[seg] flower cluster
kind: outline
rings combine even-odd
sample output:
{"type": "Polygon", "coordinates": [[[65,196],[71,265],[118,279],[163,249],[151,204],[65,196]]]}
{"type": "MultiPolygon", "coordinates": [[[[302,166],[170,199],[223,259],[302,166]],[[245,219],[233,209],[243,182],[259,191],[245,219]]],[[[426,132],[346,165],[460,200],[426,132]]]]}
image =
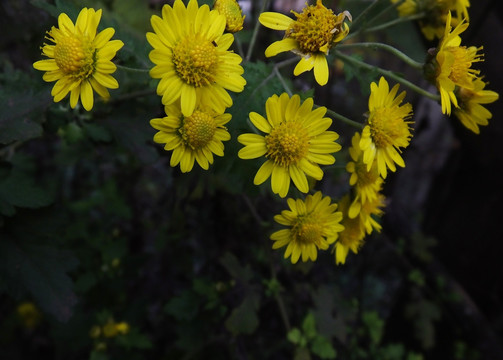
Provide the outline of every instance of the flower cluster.
{"type": "Polygon", "coordinates": [[[453,30],[451,24],[451,14],[448,13],[444,31],[437,47],[430,50],[430,60],[425,65],[425,71],[430,80],[436,85],[440,93],[442,110],[444,114],[450,115],[454,105],[454,113],[464,126],[475,133],[480,133],[479,126],[487,125],[492,115],[486,108],[481,105],[491,103],[497,100],[499,96],[496,92],[485,90],[486,83],[484,82],[479,70],[472,68],[473,63],[483,61],[483,56],[480,52],[483,48],[461,46],[461,39],[459,35],[468,28],[468,23],[462,20],[453,30]]]}
{"type": "MultiPolygon", "coordinates": [[[[155,65],[150,72],[151,77],[160,80],[157,86],[157,94],[162,96],[162,102],[165,106],[166,117],[151,119],[151,126],[160,131],[155,136],[154,141],[165,144],[165,150],[173,150],[171,161],[172,166],[179,164],[182,172],[192,171],[195,160],[205,170],[213,161],[213,155],[223,156],[223,141],[231,139],[224,125],[232,117],[224,112],[234,103],[228,91],[241,92],[244,88],[246,82],[242,75],[244,71],[240,64],[242,60],[240,56],[229,49],[234,41],[234,34],[225,32],[229,18],[232,29],[237,30],[235,16],[227,17],[216,10],[210,10],[208,5],[199,6],[197,0],[190,0],[186,7],[181,0],[175,0],[173,7],[166,4],[162,9],[162,17],[152,15],[151,22],[154,32],[147,33],[147,40],[153,48],[148,57],[155,65]]],[[[216,8],[230,8],[226,3],[216,8]]],[[[234,14],[236,10],[225,14],[234,14]]]]}
{"type": "Polygon", "coordinates": [[[454,13],[453,22],[455,26],[464,20],[468,21],[469,17],[468,9],[470,5],[469,0],[407,0],[403,1],[399,0],[391,0],[391,3],[398,4],[397,9],[400,16],[404,17],[416,14],[425,14],[419,20],[420,29],[427,40],[432,40],[436,38],[440,38],[443,34],[447,18],[449,13],[454,13]]]}
{"type": "MultiPolygon", "coordinates": [[[[483,106],[500,98],[496,92],[485,89],[487,84],[473,64],[483,61],[482,47],[462,47],[460,35],[468,28],[469,0],[389,0],[395,4],[400,15],[418,19],[423,34],[429,41],[438,38],[438,46],[428,52],[427,62],[420,64],[389,45],[377,43],[339,45],[334,52],[340,59],[369,70],[376,70],[398,82],[392,88],[384,76],[371,83],[365,122],[355,124],[359,131],[352,136],[345,167],[350,183],[337,202],[313,188],[325,175],[324,167],[336,163],[334,154],[340,151],[339,134],[331,129],[333,122],[327,114],[355,125],[353,121],[322,106],[315,105],[313,98],[292,94],[284,82],[285,92],[268,97],[264,112],[248,112],[254,132],[240,134],[236,140],[242,145],[237,157],[245,160],[262,159],[252,183],[258,186],[269,180],[272,193],[283,199],[293,192],[302,198],[287,198],[288,209],[275,216],[275,221],[286,228],[272,232],[273,249],[285,247],[284,257],[292,262],[316,260],[319,250],[332,250],[336,264],[344,264],[349,252],[358,253],[366,237],[381,230],[379,219],[383,214],[386,200],[382,192],[388,173],[406,165],[402,154],[412,140],[412,105],[405,101],[406,91],[399,92],[400,83],[440,102],[443,114],[456,116],[464,126],[477,134],[493,115],[483,106]],[[352,46],[386,49],[414,67],[423,71],[423,76],[437,86],[439,95],[429,93],[392,72],[362,62],[339,51],[352,46]]],[[[214,156],[224,156],[224,142],[232,138],[226,127],[232,116],[226,112],[234,103],[230,93],[242,92],[246,84],[241,56],[233,51],[234,33],[243,29],[245,16],[236,0],[215,0],[212,9],[207,5],[199,6],[197,0],[175,0],[172,5],[163,5],[161,16],[153,15],[150,20],[153,31],[145,35],[152,48],[148,57],[154,65],[148,71],[151,78],[158,80],[156,91],[164,107],[164,116],[151,119],[150,124],[157,132],[152,139],[171,152],[170,166],[179,166],[182,173],[190,172],[196,164],[206,171],[214,161],[214,156]]],[[[81,100],[84,109],[91,110],[94,103],[93,90],[104,99],[111,97],[107,89],[118,89],[118,83],[112,75],[118,67],[111,61],[124,44],[119,40],[111,40],[115,29],[108,28],[98,32],[102,11],[83,8],[74,24],[65,13],[58,16],[58,27],[52,27],[46,38],[52,44],[44,44],[42,52],[48,59],[35,62],[33,67],[44,72],[43,80],[56,82],[51,92],[56,103],[69,94],[72,109],[81,100]]],[[[269,29],[285,31],[283,38],[268,45],[264,55],[268,58],[289,51],[300,58],[293,71],[294,76],[313,70],[315,82],[322,87],[330,83],[329,51],[335,46],[356,35],[346,21],[353,18],[347,10],[337,14],[317,0],[314,4],[305,6],[300,13],[292,11],[295,19],[276,12],[262,12],[257,21],[269,29]]],[[[125,325],[110,323],[99,332],[106,337],[128,330],[125,325]]],[[[276,75],[283,80],[276,66],[276,75]]]]}

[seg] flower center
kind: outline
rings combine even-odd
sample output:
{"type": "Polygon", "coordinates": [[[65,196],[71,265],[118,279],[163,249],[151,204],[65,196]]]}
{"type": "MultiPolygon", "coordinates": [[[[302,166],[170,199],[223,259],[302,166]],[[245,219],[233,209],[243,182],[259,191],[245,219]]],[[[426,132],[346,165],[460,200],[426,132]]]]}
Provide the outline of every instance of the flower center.
{"type": "Polygon", "coordinates": [[[367,164],[363,163],[363,161],[359,161],[355,163],[355,171],[358,177],[358,184],[361,186],[366,186],[375,183],[379,177],[379,174],[377,170],[377,166],[373,165],[370,170],[371,171],[367,171],[367,164]]]}
{"type": "Polygon", "coordinates": [[[309,142],[309,137],[306,129],[299,122],[284,122],[274,129],[265,138],[267,150],[266,156],[272,160],[277,164],[281,166],[288,166],[296,163],[305,156],[308,150],[309,142]]]}
{"type": "Polygon", "coordinates": [[[216,130],[217,125],[213,117],[206,113],[196,110],[195,110],[191,116],[184,118],[182,127],[179,130],[186,144],[195,150],[200,149],[207,145],[212,140],[216,130]]]}
{"type": "Polygon", "coordinates": [[[375,109],[369,121],[371,136],[377,148],[385,148],[389,146],[402,147],[408,146],[411,135],[409,127],[409,122],[404,120],[410,117],[411,108],[409,103],[401,107],[383,108],[375,109]]]}
{"type": "Polygon", "coordinates": [[[236,0],[216,0],[214,3],[214,8],[226,17],[226,30],[233,33],[238,31],[243,28],[244,18],[242,11],[239,5],[236,0]]]}
{"type": "Polygon", "coordinates": [[[173,61],[177,74],[188,84],[197,87],[205,86],[213,83],[215,78],[216,66],[218,62],[218,56],[214,42],[204,39],[198,34],[194,34],[185,37],[173,48],[173,61]]]}
{"type": "Polygon", "coordinates": [[[78,78],[88,78],[94,71],[95,55],[96,51],[89,46],[85,38],[80,39],[75,36],[69,35],[65,35],[58,38],[54,48],[54,58],[59,69],[68,75],[71,75],[78,78]]]}
{"type": "Polygon", "coordinates": [[[323,230],[321,225],[320,225],[317,217],[312,214],[308,214],[306,215],[302,215],[297,218],[297,221],[291,230],[295,240],[303,244],[315,244],[320,246],[323,234],[323,230]]]}
{"type": "Polygon", "coordinates": [[[344,218],[344,230],[339,233],[338,241],[345,246],[350,248],[354,247],[358,247],[362,240],[362,231],[360,223],[360,217],[358,216],[353,219],[348,216],[344,218]]]}
{"type": "Polygon", "coordinates": [[[470,69],[473,62],[482,61],[481,56],[477,55],[477,51],[475,47],[467,48],[463,46],[461,47],[452,47],[447,49],[454,55],[455,60],[453,64],[449,78],[454,82],[458,84],[462,84],[467,82],[470,82],[473,77],[481,71],[470,69]]]}
{"type": "Polygon", "coordinates": [[[293,12],[297,18],[286,32],[288,36],[294,38],[298,42],[301,53],[314,53],[320,51],[327,53],[337,30],[337,18],[333,11],[326,8],[319,0],[315,5],[311,5],[304,8],[301,14],[293,12]]]}

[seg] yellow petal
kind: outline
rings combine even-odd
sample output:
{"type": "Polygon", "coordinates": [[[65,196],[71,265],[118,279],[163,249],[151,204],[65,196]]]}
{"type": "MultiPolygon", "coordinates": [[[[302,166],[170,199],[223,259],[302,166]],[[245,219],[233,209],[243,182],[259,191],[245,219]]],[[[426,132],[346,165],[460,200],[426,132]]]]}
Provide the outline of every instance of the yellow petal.
{"type": "Polygon", "coordinates": [[[259,22],[263,25],[271,29],[276,30],[286,30],[291,24],[294,20],[286,15],[274,12],[262,12],[259,17],[259,22]]]}
{"type": "Polygon", "coordinates": [[[265,52],[265,56],[267,57],[271,57],[283,52],[290,51],[297,48],[298,46],[297,41],[291,38],[287,38],[274,42],[266,48],[265,52]]]}

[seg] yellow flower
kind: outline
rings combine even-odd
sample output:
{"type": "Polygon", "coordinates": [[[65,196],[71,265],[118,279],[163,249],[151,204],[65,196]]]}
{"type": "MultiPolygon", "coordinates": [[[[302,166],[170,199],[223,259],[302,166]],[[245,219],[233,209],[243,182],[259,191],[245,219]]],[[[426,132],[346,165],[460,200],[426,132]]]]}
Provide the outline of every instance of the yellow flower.
{"type": "Polygon", "coordinates": [[[348,215],[350,204],[350,198],[348,193],[338,202],[339,209],[342,213],[343,217],[341,223],[344,227],[344,230],[340,232],[337,241],[336,241],[332,250],[335,254],[335,258],[336,264],[344,264],[349,250],[350,250],[355,254],[357,254],[364,241],[365,235],[365,226],[362,219],[359,215],[353,218],[349,217],[348,215]]]}
{"type": "Polygon", "coordinates": [[[492,118],[492,113],[480,104],[488,104],[494,102],[499,98],[499,94],[493,91],[488,90],[484,90],[486,83],[480,79],[477,78],[473,84],[473,89],[460,88],[456,95],[457,97],[459,108],[454,109],[454,113],[464,126],[479,135],[479,126],[486,126],[488,123],[488,119],[492,118]]]}
{"type": "Polygon", "coordinates": [[[162,17],[152,15],[151,22],[154,32],[147,33],[147,39],[153,49],[149,54],[149,58],[155,65],[150,71],[150,76],[155,79],[160,79],[157,88],[158,95],[162,95],[162,104],[169,105],[180,99],[181,109],[184,116],[190,116],[199,102],[206,106],[211,106],[216,112],[223,113],[227,107],[232,106],[232,99],[227,90],[240,93],[244,88],[246,82],[242,75],[244,71],[240,64],[242,60],[240,56],[228,50],[234,40],[233,34],[224,32],[227,19],[216,10],[211,10],[206,4],[199,7],[197,0],[190,0],[186,8],[181,0],[175,0],[173,7],[165,4],[162,9],[162,17]]]}
{"type": "Polygon", "coordinates": [[[178,104],[165,105],[166,117],[152,119],[150,123],[152,127],[159,131],[153,136],[156,143],[166,144],[164,149],[168,151],[173,151],[170,162],[171,167],[175,167],[179,164],[182,172],[188,172],[192,170],[195,161],[205,170],[209,169],[209,164],[213,164],[213,154],[220,156],[224,156],[224,146],[222,142],[230,139],[230,135],[224,125],[231,120],[231,115],[226,113],[222,114],[217,113],[211,109],[201,106],[197,107],[190,116],[184,116],[181,112],[178,104]]]}
{"type": "Polygon", "coordinates": [[[34,329],[41,321],[42,315],[39,310],[34,303],[30,302],[23,302],[17,306],[17,313],[22,322],[24,327],[30,330],[34,329]]]}
{"type": "Polygon", "coordinates": [[[291,256],[291,261],[294,265],[302,255],[302,262],[310,260],[315,261],[317,258],[317,249],[324,250],[328,249],[329,245],[336,241],[339,232],[343,231],[344,227],[340,225],[342,214],[341,212],[336,212],[337,207],[337,203],[331,203],[331,199],[327,196],[323,197],[321,192],[319,191],[312,195],[307,195],[305,202],[299,199],[295,200],[290,197],[287,201],[290,210],[283,210],[280,215],[275,215],[274,220],[280,224],[289,227],[289,229],[283,229],[273,233],[270,237],[274,242],[273,249],[277,249],[287,245],[284,258],[291,256]]]}
{"type": "Polygon", "coordinates": [[[291,51],[301,56],[301,58],[294,70],[294,75],[297,76],[306,71],[311,71],[314,67],[314,76],[318,84],[324,85],[328,82],[329,72],[326,57],[328,55],[329,49],[346,37],[349,32],[349,26],[343,21],[347,18],[351,20],[351,16],[348,11],[335,15],[331,9],[328,9],[323,5],[321,0],[317,0],[316,5],[306,6],[300,14],[293,11],[291,12],[296,16],[296,20],[282,14],[273,12],[264,12],[259,17],[259,22],[266,27],[276,30],[285,30],[284,39],[272,43],[265,51],[265,56],[270,57],[274,56],[282,52],[291,51]]]}
{"type": "Polygon", "coordinates": [[[362,221],[364,227],[368,236],[374,231],[380,232],[382,226],[375,220],[373,216],[381,217],[384,213],[383,209],[381,209],[385,207],[385,197],[382,193],[378,192],[375,198],[369,201],[363,203],[359,215],[362,221]]]}
{"type": "Polygon", "coordinates": [[[471,68],[472,63],[482,61],[482,54],[477,54],[482,48],[460,46],[461,39],[458,35],[467,29],[468,24],[464,22],[459,23],[451,33],[451,16],[449,12],[446,24],[444,35],[441,40],[437,49],[433,65],[436,69],[436,85],[440,93],[441,98],[442,112],[447,115],[451,115],[451,102],[455,107],[459,107],[457,101],[455,94],[456,86],[469,89],[473,89],[473,83],[480,71],[471,68]]]}
{"type": "MultiPolygon", "coordinates": [[[[443,34],[448,14],[450,12],[454,13],[452,20],[452,22],[455,26],[464,20],[469,21],[468,7],[470,6],[469,0],[406,0],[397,7],[398,12],[401,17],[409,16],[414,14],[423,13],[424,15],[419,21],[420,28],[425,38],[431,41],[435,38],[440,38],[443,34]]],[[[401,0],[391,0],[391,2],[395,4],[401,0]]]]}
{"type": "Polygon", "coordinates": [[[42,53],[50,59],[37,61],[32,65],[35,69],[44,71],[43,80],[50,82],[56,81],[51,93],[55,102],[59,102],[70,92],[70,105],[74,109],[80,97],[83,107],[88,111],[92,109],[94,101],[93,90],[105,100],[111,96],[106,88],[115,89],[119,86],[115,78],[110,75],[115,72],[116,66],[110,61],[124,44],[119,40],[110,40],[116,31],[112,28],[107,28],[97,34],[97,28],[101,18],[102,10],[95,11],[91,8],[83,8],[79,14],[75,26],[66,14],[62,13],[58,18],[58,28],[53,26],[45,38],[54,44],[43,44],[42,53]]]}
{"type": "Polygon", "coordinates": [[[213,9],[217,10],[226,17],[226,31],[234,33],[243,29],[243,27],[245,16],[242,15],[242,10],[239,4],[236,0],[215,0],[213,5],[213,9]]]}
{"type": "Polygon", "coordinates": [[[367,123],[362,132],[361,139],[359,145],[363,153],[363,161],[367,166],[367,171],[370,171],[375,160],[377,163],[377,169],[380,176],[385,179],[387,175],[387,168],[394,172],[396,169],[395,164],[404,167],[405,165],[400,153],[400,148],[408,147],[411,136],[409,124],[413,122],[407,121],[412,115],[412,106],[408,103],[400,106],[405,96],[405,90],[396,96],[400,84],[396,84],[390,92],[388,82],[381,76],[378,86],[375,82],[371,82],[371,94],[369,98],[369,117],[367,123]]]}
{"type": "Polygon", "coordinates": [[[363,152],[360,148],[360,135],[357,131],[352,138],[352,144],[349,151],[352,161],[347,162],[346,169],[351,175],[348,183],[353,187],[355,196],[348,212],[349,217],[353,218],[357,216],[360,211],[362,204],[376,199],[377,195],[381,188],[384,181],[379,175],[377,168],[377,163],[374,161],[369,171],[367,170],[367,166],[363,161],[363,152]]]}
{"type": "Polygon", "coordinates": [[[335,163],[335,158],[331,154],[340,150],[341,146],[335,142],[339,136],[336,132],[326,130],[332,125],[332,119],[324,117],[327,108],[323,107],[312,110],[313,104],[312,97],[301,103],[299,95],[293,95],[291,98],[284,92],[281,96],[274,95],[266,101],[266,109],[267,119],[255,112],[249,114],[251,121],[257,129],[268,134],[264,136],[256,134],[243,134],[238,137],[238,141],[246,146],[239,151],[238,156],[243,159],[252,159],[264,156],[268,158],[259,169],[254,179],[254,185],[260,185],[271,176],[272,191],[284,198],[288,193],[291,179],[296,187],[302,192],[307,193],[309,189],[307,175],[317,180],[322,180],[323,172],[319,165],[329,165],[335,163]]]}

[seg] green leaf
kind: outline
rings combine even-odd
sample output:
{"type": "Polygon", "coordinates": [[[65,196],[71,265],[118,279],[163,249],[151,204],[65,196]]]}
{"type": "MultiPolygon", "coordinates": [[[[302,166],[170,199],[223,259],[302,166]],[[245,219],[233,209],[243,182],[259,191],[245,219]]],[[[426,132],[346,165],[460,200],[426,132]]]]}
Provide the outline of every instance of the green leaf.
{"type": "Polygon", "coordinates": [[[78,262],[71,252],[54,247],[30,245],[23,245],[10,238],[5,237],[0,243],[0,275],[4,275],[8,288],[14,292],[24,290],[29,291],[43,311],[53,315],[58,321],[66,322],[73,315],[73,307],[78,302],[73,290],[73,281],[66,273],[75,268],[78,262]]]}
{"type": "Polygon", "coordinates": [[[302,329],[304,334],[308,340],[313,339],[317,334],[316,325],[314,315],[310,312],[309,312],[304,319],[302,326],[302,329]]]}
{"type": "Polygon", "coordinates": [[[220,262],[226,269],[232,277],[244,283],[248,283],[252,279],[253,275],[253,271],[251,269],[249,265],[243,266],[240,264],[238,259],[231,253],[227,252],[220,258],[220,262]]]}
{"type": "Polygon", "coordinates": [[[131,328],[127,334],[120,335],[116,337],[116,342],[120,345],[126,349],[136,348],[137,349],[148,349],[152,348],[152,343],[150,339],[146,335],[141,333],[135,328],[131,328]]]}
{"type": "Polygon", "coordinates": [[[10,64],[6,64],[0,73],[0,97],[2,100],[2,106],[0,106],[0,144],[9,144],[16,141],[24,141],[41,136],[43,132],[42,126],[38,124],[44,120],[41,114],[45,108],[52,103],[50,92],[47,85],[39,78],[40,84],[34,83],[34,78],[35,74],[34,70],[29,73],[14,69],[10,64]]]}
{"type": "Polygon", "coordinates": [[[53,200],[52,196],[45,190],[37,186],[33,182],[33,176],[30,175],[21,171],[16,168],[13,168],[7,177],[0,181],[0,208],[0,212],[5,215],[13,215],[12,206],[27,208],[38,208],[50,205],[53,200]]]}
{"type": "Polygon", "coordinates": [[[368,330],[370,338],[372,343],[376,345],[380,343],[383,333],[385,323],[384,322],[376,311],[368,311],[363,313],[362,318],[363,323],[364,323],[368,330]]]}
{"type": "Polygon", "coordinates": [[[288,332],[287,337],[287,339],[294,344],[299,344],[300,341],[302,336],[301,331],[297,328],[293,328],[288,332]]]}
{"type": "Polygon", "coordinates": [[[259,324],[259,320],[257,315],[257,311],[259,307],[260,297],[258,293],[254,292],[247,295],[242,303],[232,311],[230,315],[225,322],[225,325],[228,330],[235,335],[242,334],[251,334],[255,331],[259,324]]]}
{"type": "Polygon", "coordinates": [[[311,347],[312,352],[320,357],[320,358],[325,359],[335,359],[336,357],[336,351],[328,339],[320,335],[319,335],[314,338],[312,342],[311,347]]]}
{"type": "Polygon", "coordinates": [[[311,356],[308,348],[304,347],[297,347],[295,351],[294,358],[294,360],[311,360],[311,356]]]}
{"type": "Polygon", "coordinates": [[[186,290],[178,296],[174,297],[168,301],[163,310],[174,317],[178,320],[182,320],[189,321],[193,319],[197,314],[199,310],[200,302],[200,298],[190,290],[186,290]]]}

